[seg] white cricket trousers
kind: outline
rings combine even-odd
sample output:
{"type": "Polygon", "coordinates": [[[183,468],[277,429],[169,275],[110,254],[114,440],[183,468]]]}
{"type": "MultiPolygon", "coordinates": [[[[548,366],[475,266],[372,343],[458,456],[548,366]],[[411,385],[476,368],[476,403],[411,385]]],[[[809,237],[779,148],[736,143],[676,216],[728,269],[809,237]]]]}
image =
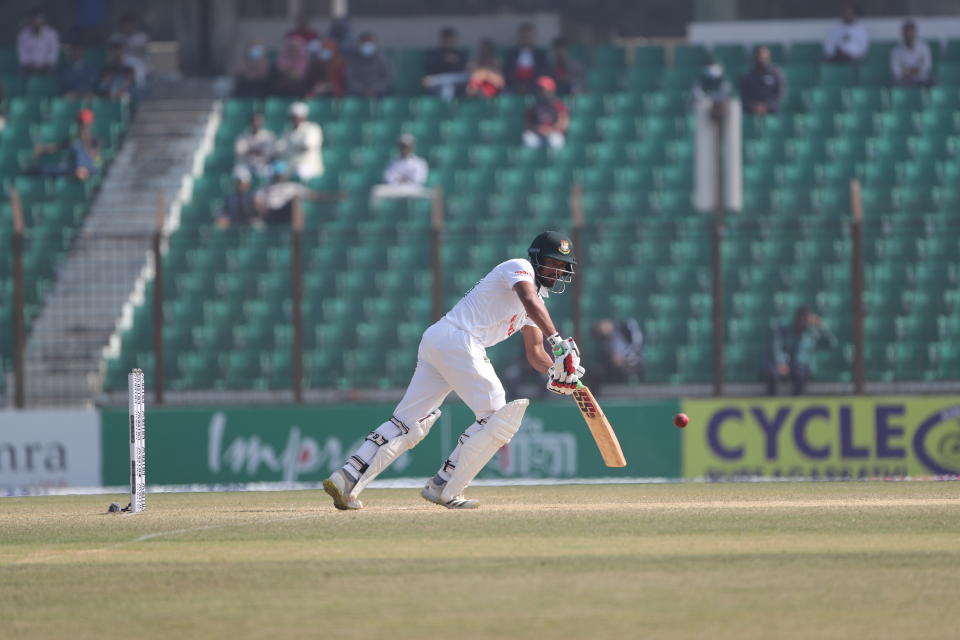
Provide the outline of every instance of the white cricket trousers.
{"type": "Polygon", "coordinates": [[[411,425],[439,407],[450,392],[455,391],[474,413],[477,420],[485,419],[505,405],[505,391],[486,354],[485,348],[469,334],[443,318],[426,329],[420,342],[416,369],[403,397],[395,409],[394,416],[407,425],[411,425]]]}

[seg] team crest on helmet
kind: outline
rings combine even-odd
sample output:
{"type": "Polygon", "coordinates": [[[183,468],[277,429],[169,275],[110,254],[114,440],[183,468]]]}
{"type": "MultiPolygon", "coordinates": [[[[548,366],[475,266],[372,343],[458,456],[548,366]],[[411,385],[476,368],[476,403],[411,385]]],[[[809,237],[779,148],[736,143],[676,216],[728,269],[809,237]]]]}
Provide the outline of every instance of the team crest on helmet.
{"type": "Polygon", "coordinates": [[[571,249],[569,241],[565,239],[560,241],[558,250],[560,254],[566,255],[570,253],[571,249]]]}

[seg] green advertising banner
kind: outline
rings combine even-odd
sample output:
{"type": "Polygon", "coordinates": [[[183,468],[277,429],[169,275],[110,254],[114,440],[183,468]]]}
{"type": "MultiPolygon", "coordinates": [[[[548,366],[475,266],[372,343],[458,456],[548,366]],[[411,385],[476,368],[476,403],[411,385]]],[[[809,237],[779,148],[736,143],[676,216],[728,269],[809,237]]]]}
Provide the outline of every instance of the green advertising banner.
{"type": "Polygon", "coordinates": [[[690,424],[684,431],[683,454],[683,476],[689,478],[730,479],[746,477],[856,478],[945,475],[960,474],[960,397],[912,397],[692,400],[683,402],[684,411],[690,416],[690,424]]]}
{"type": "MultiPolygon", "coordinates": [[[[369,432],[391,416],[393,405],[341,405],[293,407],[158,408],[147,411],[147,475],[149,484],[221,484],[257,482],[319,482],[340,465],[369,432]]],[[[619,469],[605,467],[579,411],[572,402],[534,402],[528,410],[518,435],[492,459],[479,477],[496,478],[680,477],[681,467],[680,433],[670,422],[678,407],[676,402],[603,405],[620,439],[629,466],[619,469]]],[[[400,458],[382,474],[382,478],[431,476],[451,451],[460,433],[474,420],[467,407],[458,402],[445,405],[441,417],[423,442],[400,458]]],[[[105,485],[121,485],[127,482],[128,451],[126,410],[106,409],[102,412],[103,480],[105,485]]]]}

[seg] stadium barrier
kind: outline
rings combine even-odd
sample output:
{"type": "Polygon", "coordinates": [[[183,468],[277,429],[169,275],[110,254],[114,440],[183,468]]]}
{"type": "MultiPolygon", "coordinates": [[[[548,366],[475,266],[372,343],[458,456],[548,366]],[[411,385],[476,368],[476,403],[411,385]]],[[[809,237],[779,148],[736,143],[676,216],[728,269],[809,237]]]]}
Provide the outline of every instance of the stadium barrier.
{"type": "Polygon", "coordinates": [[[683,474],[687,479],[700,477],[716,480],[756,478],[852,479],[960,475],[960,398],[953,396],[937,397],[855,397],[824,398],[685,400],[682,406],[692,422],[683,435],[683,474]]]}
{"type": "MultiPolygon", "coordinates": [[[[389,417],[393,405],[158,409],[148,412],[147,427],[149,432],[148,477],[149,484],[206,484],[215,485],[272,482],[319,482],[342,464],[369,431],[389,417]]],[[[615,426],[632,465],[624,469],[606,468],[575,404],[534,403],[526,414],[519,435],[495,456],[482,474],[482,478],[608,478],[636,476],[678,478],[681,474],[680,432],[668,425],[678,406],[674,401],[643,404],[612,404],[603,408],[615,426]]],[[[466,407],[458,403],[448,407],[425,441],[402,457],[384,472],[382,479],[431,476],[455,445],[457,436],[474,420],[466,407]]],[[[103,480],[106,485],[122,485],[127,477],[127,416],[124,410],[103,410],[103,480]]]]}
{"type": "MultiPolygon", "coordinates": [[[[960,474],[960,398],[953,396],[841,397],[692,399],[643,403],[604,403],[604,408],[619,437],[629,465],[622,469],[606,468],[574,403],[538,401],[529,408],[518,436],[496,455],[479,478],[508,484],[515,481],[631,481],[639,479],[694,480],[842,480],[846,479],[955,477],[960,474]],[[684,430],[672,426],[672,416],[680,410],[688,414],[691,422],[684,430]]],[[[390,414],[392,405],[334,405],[298,407],[287,405],[270,407],[148,408],[147,482],[150,491],[173,485],[245,488],[253,485],[316,484],[338,467],[368,432],[390,414]]],[[[99,411],[0,411],[0,495],[76,487],[122,487],[128,482],[128,414],[122,407],[99,411]]],[[[472,417],[465,405],[451,404],[423,443],[402,457],[381,476],[385,481],[431,476],[472,417]]]]}

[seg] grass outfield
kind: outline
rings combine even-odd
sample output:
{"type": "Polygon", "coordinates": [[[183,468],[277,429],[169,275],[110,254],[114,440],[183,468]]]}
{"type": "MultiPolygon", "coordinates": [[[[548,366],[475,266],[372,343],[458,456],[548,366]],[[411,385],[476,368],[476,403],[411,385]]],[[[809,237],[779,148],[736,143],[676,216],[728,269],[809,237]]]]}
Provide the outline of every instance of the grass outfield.
{"type": "Polygon", "coordinates": [[[149,495],[147,512],[138,516],[104,514],[111,496],[0,499],[0,629],[6,638],[395,638],[656,638],[957,638],[960,622],[955,589],[960,570],[960,483],[898,483],[700,484],[474,488],[468,493],[484,502],[478,511],[448,511],[422,501],[415,490],[370,490],[364,496],[367,510],[336,513],[323,492],[168,494],[149,495]]]}

